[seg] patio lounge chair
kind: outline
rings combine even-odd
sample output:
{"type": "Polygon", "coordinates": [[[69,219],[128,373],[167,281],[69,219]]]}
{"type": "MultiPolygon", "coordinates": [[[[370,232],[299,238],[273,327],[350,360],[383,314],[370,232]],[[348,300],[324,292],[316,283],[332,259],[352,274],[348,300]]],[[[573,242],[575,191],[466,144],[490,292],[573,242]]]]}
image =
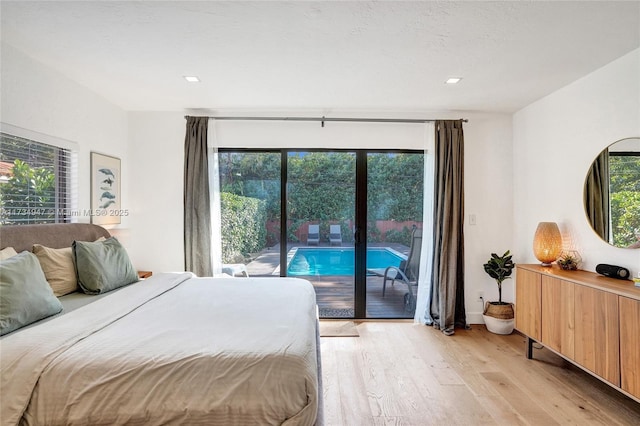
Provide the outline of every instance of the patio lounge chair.
{"type": "Polygon", "coordinates": [[[247,270],[246,265],[242,264],[222,264],[222,273],[228,275],[232,277],[249,277],[249,274],[247,270]]]}
{"type": "Polygon", "coordinates": [[[329,234],[330,245],[335,245],[333,244],[342,245],[342,241],[341,226],[339,225],[330,225],[330,236],[329,234]]]}
{"type": "Polygon", "coordinates": [[[414,294],[417,290],[420,259],[422,240],[422,229],[413,228],[409,252],[407,259],[402,261],[398,267],[392,266],[385,268],[383,273],[380,269],[369,269],[368,272],[383,277],[382,297],[386,296],[385,295],[387,280],[391,280],[392,287],[397,281],[407,285],[408,291],[404,297],[405,309],[410,310],[415,308],[416,295],[414,294]]]}
{"type": "Polygon", "coordinates": [[[320,240],[319,233],[319,225],[317,224],[310,224],[308,227],[307,244],[310,245],[315,244],[313,245],[318,245],[320,240]]]}

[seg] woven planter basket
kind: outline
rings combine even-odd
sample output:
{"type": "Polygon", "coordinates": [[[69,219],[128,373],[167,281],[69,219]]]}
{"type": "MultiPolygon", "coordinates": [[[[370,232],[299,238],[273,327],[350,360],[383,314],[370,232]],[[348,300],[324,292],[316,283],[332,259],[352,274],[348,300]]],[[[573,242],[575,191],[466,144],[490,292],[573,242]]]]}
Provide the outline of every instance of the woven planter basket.
{"type": "Polygon", "coordinates": [[[490,302],[486,302],[484,313],[484,315],[490,316],[499,319],[514,319],[514,309],[512,303],[500,305],[496,304],[491,304],[490,302]]]}

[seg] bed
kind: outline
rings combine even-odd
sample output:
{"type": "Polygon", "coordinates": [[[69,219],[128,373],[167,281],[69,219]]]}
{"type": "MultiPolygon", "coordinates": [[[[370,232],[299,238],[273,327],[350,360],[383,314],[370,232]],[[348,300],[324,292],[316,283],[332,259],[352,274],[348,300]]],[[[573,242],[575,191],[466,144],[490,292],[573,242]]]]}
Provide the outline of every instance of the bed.
{"type": "MultiPolygon", "coordinates": [[[[62,312],[8,333],[0,338],[1,397],[0,424],[73,424],[112,425],[120,424],[295,425],[322,424],[321,379],[315,294],[310,282],[294,278],[199,278],[190,273],[154,273],[153,277],[94,296],[75,292],[58,298],[63,307],[62,312]]],[[[87,224],[0,227],[0,246],[26,250],[38,242],[53,248],[67,247],[75,241],[93,241],[100,237],[111,239],[104,228],[87,224]]]]}

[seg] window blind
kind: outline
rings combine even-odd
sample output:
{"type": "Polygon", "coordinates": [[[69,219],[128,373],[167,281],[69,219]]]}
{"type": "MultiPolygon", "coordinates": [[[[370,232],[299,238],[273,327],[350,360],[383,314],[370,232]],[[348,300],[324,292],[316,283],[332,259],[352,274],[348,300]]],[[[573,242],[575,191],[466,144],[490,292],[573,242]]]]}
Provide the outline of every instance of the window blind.
{"type": "Polygon", "coordinates": [[[2,132],[0,138],[0,224],[25,224],[54,223],[70,222],[73,215],[71,201],[73,191],[72,150],[58,147],[2,132]]]}

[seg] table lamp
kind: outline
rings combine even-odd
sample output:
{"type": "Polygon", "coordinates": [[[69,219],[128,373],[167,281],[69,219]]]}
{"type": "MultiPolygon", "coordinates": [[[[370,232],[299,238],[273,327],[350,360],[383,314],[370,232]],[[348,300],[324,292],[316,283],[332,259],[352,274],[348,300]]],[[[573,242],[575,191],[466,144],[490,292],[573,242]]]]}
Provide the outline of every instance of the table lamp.
{"type": "Polygon", "coordinates": [[[534,254],[539,261],[542,262],[542,266],[550,266],[560,255],[562,251],[562,238],[558,227],[555,222],[540,222],[537,227],[534,238],[533,245],[534,254]]]}

